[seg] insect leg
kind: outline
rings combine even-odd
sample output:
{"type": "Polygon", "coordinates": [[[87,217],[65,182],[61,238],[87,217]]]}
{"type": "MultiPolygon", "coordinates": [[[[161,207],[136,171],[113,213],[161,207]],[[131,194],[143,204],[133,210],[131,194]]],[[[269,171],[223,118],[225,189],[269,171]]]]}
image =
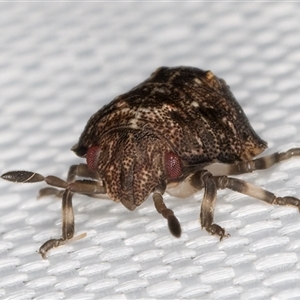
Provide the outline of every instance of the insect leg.
{"type": "Polygon", "coordinates": [[[69,189],[73,192],[86,195],[91,196],[95,195],[95,197],[97,197],[96,195],[101,194],[105,194],[106,193],[106,189],[102,182],[92,180],[88,180],[84,179],[85,180],[77,180],[68,184],[69,189]]]}
{"type": "Polygon", "coordinates": [[[162,195],[158,192],[154,192],[153,197],[153,202],[154,200],[155,207],[158,213],[162,214],[163,217],[168,220],[168,225],[169,229],[173,236],[178,237],[182,236],[181,235],[181,228],[180,224],[173,211],[172,210],[167,208],[164,202],[162,195]]]}
{"type": "Polygon", "coordinates": [[[67,182],[71,182],[75,181],[75,178],[78,177],[82,177],[94,179],[100,179],[99,174],[96,170],[92,170],[88,168],[87,164],[79,164],[77,165],[72,165],[69,169],[68,173],[67,182]]]}
{"type": "MultiPolygon", "coordinates": [[[[39,252],[44,259],[46,258],[46,255],[49,250],[55,247],[66,244],[69,240],[73,238],[74,234],[74,216],[72,204],[72,199],[73,193],[68,189],[66,189],[63,194],[62,205],[62,237],[58,239],[51,239],[46,242],[40,247],[39,252]]],[[[76,239],[81,238],[86,235],[84,233],[84,235],[76,237],[76,239]]]]}
{"type": "Polygon", "coordinates": [[[249,161],[244,161],[233,164],[224,164],[222,163],[208,166],[207,168],[214,176],[229,175],[234,175],[252,172],[252,171],[257,170],[261,170],[269,168],[275,164],[284,160],[286,160],[296,156],[300,156],[300,148],[292,148],[285,152],[280,152],[282,153],[277,152],[267,156],[262,157],[249,161]]]}
{"type": "Polygon", "coordinates": [[[201,206],[200,219],[202,228],[204,228],[213,235],[218,235],[221,239],[228,236],[223,228],[218,225],[213,223],[213,218],[214,210],[217,194],[217,186],[211,173],[205,170],[203,171],[199,171],[194,174],[191,178],[191,185],[200,190],[204,188],[204,194],[201,206]]]}
{"type": "Polygon", "coordinates": [[[254,170],[259,170],[266,169],[281,161],[289,159],[295,156],[300,156],[300,148],[292,148],[285,152],[280,152],[282,153],[277,152],[270,155],[255,159],[256,160],[253,160],[255,168],[254,170]]]}
{"type": "Polygon", "coordinates": [[[236,178],[232,178],[225,176],[220,176],[218,177],[214,177],[214,179],[218,188],[223,189],[228,188],[235,191],[252,197],[266,202],[270,204],[275,204],[285,206],[289,205],[290,206],[296,206],[300,211],[300,200],[297,198],[289,196],[281,197],[277,197],[272,193],[268,191],[256,186],[242,180],[236,178]]]}

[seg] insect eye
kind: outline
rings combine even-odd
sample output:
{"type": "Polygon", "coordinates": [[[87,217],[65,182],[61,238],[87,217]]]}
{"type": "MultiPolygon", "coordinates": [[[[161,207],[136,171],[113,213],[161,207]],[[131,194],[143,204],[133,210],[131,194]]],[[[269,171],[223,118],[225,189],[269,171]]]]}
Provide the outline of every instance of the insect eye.
{"type": "Polygon", "coordinates": [[[98,146],[93,146],[89,148],[88,149],[86,156],[87,166],[88,164],[89,169],[94,170],[96,170],[98,166],[98,162],[100,151],[100,147],[98,146]]]}
{"type": "Polygon", "coordinates": [[[181,163],[180,159],[178,155],[172,152],[168,152],[166,153],[165,154],[165,165],[167,176],[172,179],[174,179],[179,178],[182,174],[182,170],[181,163]]]}

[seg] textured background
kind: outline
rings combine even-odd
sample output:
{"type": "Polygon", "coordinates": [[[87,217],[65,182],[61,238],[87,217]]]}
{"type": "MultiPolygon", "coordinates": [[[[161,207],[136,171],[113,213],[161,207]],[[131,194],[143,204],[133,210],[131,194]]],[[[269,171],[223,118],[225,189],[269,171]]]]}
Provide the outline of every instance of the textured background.
{"type": "MultiPolygon", "coordinates": [[[[35,170],[45,175],[66,176],[69,165],[82,161],[69,150],[77,140],[89,117],[104,104],[144,80],[159,66],[189,65],[211,70],[228,83],[260,136],[269,142],[268,153],[300,145],[300,5],[295,3],[87,3],[0,3],[0,173],[15,169],[35,170]]],[[[47,260],[43,260],[36,252],[40,245],[51,237],[59,237],[61,232],[60,201],[51,197],[36,200],[37,192],[44,184],[20,185],[0,181],[0,299],[7,299],[217,299],[300,299],[300,216],[296,208],[275,207],[230,191],[220,191],[216,210],[216,221],[227,229],[232,236],[222,242],[200,229],[198,218],[202,194],[183,200],[166,197],[167,204],[173,209],[182,223],[183,235],[179,240],[170,236],[164,219],[157,214],[150,199],[134,212],[130,212],[120,205],[107,200],[96,200],[76,195],[74,201],[77,233],[87,232],[86,238],[51,251],[47,260]]],[[[268,189],[279,195],[300,195],[300,159],[292,159],[265,171],[241,176],[248,181],[268,189]]]]}

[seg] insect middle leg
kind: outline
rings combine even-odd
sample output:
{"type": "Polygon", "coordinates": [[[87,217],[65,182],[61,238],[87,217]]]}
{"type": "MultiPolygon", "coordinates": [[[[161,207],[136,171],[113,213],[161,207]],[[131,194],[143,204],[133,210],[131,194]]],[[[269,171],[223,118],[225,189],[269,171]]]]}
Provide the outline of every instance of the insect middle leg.
{"type": "Polygon", "coordinates": [[[251,184],[243,180],[226,176],[213,176],[209,171],[197,171],[191,178],[191,185],[200,190],[200,189],[204,188],[204,194],[202,203],[200,216],[201,226],[206,229],[209,233],[218,235],[221,239],[226,235],[224,229],[218,225],[213,223],[213,216],[217,190],[227,188],[232,190],[266,202],[270,204],[275,204],[285,206],[292,206],[296,207],[300,210],[300,199],[290,196],[278,197],[273,193],[251,184]]]}

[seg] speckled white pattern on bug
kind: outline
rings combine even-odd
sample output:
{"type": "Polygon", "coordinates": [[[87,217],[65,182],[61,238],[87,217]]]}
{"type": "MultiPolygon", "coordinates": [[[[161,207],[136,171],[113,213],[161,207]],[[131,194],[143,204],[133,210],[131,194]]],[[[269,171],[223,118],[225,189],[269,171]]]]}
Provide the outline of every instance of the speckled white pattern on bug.
{"type": "MultiPolygon", "coordinates": [[[[268,142],[267,154],[300,146],[299,63],[300,35],[299,26],[300,12],[298,3],[161,3],[130,4],[90,3],[86,4],[72,3],[29,3],[25,4],[0,3],[0,95],[1,103],[0,133],[0,173],[14,169],[35,170],[43,174],[55,174],[65,179],[68,165],[80,162],[69,149],[76,141],[88,119],[99,107],[143,80],[158,66],[190,65],[212,70],[220,77],[225,79],[259,135],[268,142]]],[[[36,191],[44,185],[15,185],[0,181],[0,297],[4,299],[110,299],[172,298],[221,299],[286,299],[297,298],[300,293],[297,267],[299,263],[300,245],[299,213],[295,208],[270,206],[253,199],[227,191],[219,194],[215,214],[216,221],[230,232],[231,238],[221,241],[200,229],[198,219],[201,193],[184,200],[167,197],[166,201],[181,222],[184,234],[179,240],[171,237],[163,220],[159,218],[150,200],[133,212],[127,212],[125,208],[110,201],[95,200],[80,196],[74,197],[76,233],[88,232],[86,238],[51,251],[47,263],[34,251],[50,236],[56,237],[61,235],[60,201],[51,197],[36,200],[36,191]],[[144,232],[147,238],[134,243],[135,236],[140,237],[144,232]],[[124,250],[125,260],[116,250],[124,250]],[[121,268],[128,265],[128,273],[121,268]],[[46,283],[50,277],[52,284],[46,283]]],[[[300,196],[299,159],[293,159],[267,170],[238,177],[281,195],[300,196]]]]}

